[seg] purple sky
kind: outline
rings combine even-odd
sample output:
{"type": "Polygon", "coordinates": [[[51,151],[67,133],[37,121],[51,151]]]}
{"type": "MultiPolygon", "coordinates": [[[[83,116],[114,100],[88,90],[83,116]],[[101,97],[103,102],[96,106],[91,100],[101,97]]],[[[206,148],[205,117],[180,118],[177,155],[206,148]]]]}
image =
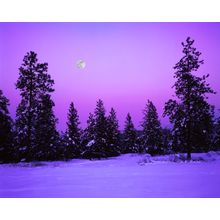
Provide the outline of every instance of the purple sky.
{"type": "Polygon", "coordinates": [[[85,127],[88,114],[94,110],[98,98],[103,99],[107,112],[112,106],[116,109],[121,128],[123,128],[124,122],[127,112],[131,112],[136,128],[138,128],[142,119],[142,111],[148,99],[152,100],[157,107],[163,126],[169,125],[168,119],[162,117],[164,103],[175,93],[171,88],[174,82],[173,75],[173,67],[182,56],[182,48],[181,43],[190,35],[195,41],[195,45],[202,54],[205,64],[199,69],[198,74],[210,74],[209,83],[217,91],[217,95],[212,95],[209,100],[218,110],[220,107],[220,23],[0,23],[0,87],[10,100],[10,111],[13,117],[20,99],[18,90],[15,90],[15,85],[18,75],[18,69],[25,54],[30,50],[37,51],[39,62],[49,62],[49,72],[55,81],[55,91],[53,95],[55,103],[55,113],[59,120],[58,129],[65,130],[66,116],[70,102],[73,101],[78,110],[82,128],[85,127]],[[82,70],[75,66],[78,59],[86,60],[86,68],[82,70]]]}

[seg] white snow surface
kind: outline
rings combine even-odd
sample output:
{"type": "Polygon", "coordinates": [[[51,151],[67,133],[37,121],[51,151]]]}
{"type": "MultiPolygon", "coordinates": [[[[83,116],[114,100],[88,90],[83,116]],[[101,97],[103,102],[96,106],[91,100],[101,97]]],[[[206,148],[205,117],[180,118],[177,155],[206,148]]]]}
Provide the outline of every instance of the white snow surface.
{"type": "Polygon", "coordinates": [[[193,162],[184,162],[180,159],[183,155],[169,155],[152,157],[145,154],[127,154],[112,158],[100,160],[84,160],[76,159],[66,162],[39,162],[12,164],[4,164],[0,165],[0,197],[12,197],[16,198],[23,197],[38,197],[42,198],[49,197],[55,198],[58,197],[89,198],[135,198],[169,197],[220,197],[220,152],[211,152],[207,153],[192,154],[193,162]]]}

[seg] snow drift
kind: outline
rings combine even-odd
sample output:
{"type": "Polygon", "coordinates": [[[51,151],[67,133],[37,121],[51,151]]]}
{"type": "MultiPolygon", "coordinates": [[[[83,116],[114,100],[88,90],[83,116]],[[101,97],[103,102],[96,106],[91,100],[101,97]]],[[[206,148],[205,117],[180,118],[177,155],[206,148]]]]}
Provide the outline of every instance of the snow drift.
{"type": "Polygon", "coordinates": [[[113,158],[93,161],[76,159],[66,162],[38,162],[0,165],[0,197],[49,197],[100,198],[106,197],[109,198],[132,198],[136,197],[140,198],[155,197],[220,197],[220,152],[204,153],[192,154],[192,162],[186,162],[183,154],[158,156],[152,157],[150,155],[128,154],[113,158]]]}

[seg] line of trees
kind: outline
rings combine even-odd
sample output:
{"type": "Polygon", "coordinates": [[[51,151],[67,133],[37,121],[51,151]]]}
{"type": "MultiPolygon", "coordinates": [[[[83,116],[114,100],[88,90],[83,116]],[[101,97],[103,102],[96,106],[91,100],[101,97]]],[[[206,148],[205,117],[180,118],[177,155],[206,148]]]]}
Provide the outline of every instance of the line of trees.
{"type": "Polygon", "coordinates": [[[157,110],[152,101],[148,100],[145,108],[143,112],[143,119],[141,125],[142,129],[138,132],[134,126],[131,115],[127,113],[123,133],[119,129],[116,111],[112,108],[107,116],[106,111],[102,100],[98,100],[94,113],[90,113],[87,121],[87,125],[85,129],[81,129],[77,110],[73,102],[70,105],[67,117],[67,128],[65,132],[61,134],[56,130],[57,119],[53,112],[54,104],[51,95],[54,91],[54,82],[48,72],[48,63],[38,63],[37,54],[32,51],[27,53],[19,70],[19,77],[16,83],[16,87],[20,92],[21,100],[17,108],[16,115],[16,119],[13,121],[8,111],[9,101],[0,89],[0,162],[6,163],[10,162],[52,160],[66,160],[74,158],[103,158],[119,155],[123,153],[148,153],[152,155],[176,152],[187,152],[187,160],[191,160],[191,152],[203,152],[220,149],[220,118],[215,119],[214,114],[214,107],[207,102],[207,95],[215,93],[207,82],[208,74],[201,77],[192,74],[203,64],[203,60],[200,60],[201,53],[193,46],[194,41],[188,37],[186,42],[182,43],[184,56],[180,60],[174,67],[175,71],[174,76],[176,80],[174,86],[176,98],[168,100],[165,104],[163,116],[168,116],[172,125],[172,129],[162,128],[160,122],[158,115],[157,110]]]}

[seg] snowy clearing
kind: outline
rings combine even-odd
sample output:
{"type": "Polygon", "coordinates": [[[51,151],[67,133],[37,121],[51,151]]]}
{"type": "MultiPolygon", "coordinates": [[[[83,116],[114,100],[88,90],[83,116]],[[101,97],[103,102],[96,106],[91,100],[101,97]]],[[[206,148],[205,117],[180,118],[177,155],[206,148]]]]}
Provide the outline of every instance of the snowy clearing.
{"type": "Polygon", "coordinates": [[[183,162],[179,159],[182,155],[169,155],[153,157],[148,155],[128,154],[117,157],[104,160],[81,160],[77,159],[67,162],[40,162],[32,163],[4,164],[0,165],[0,197],[76,197],[91,198],[111,197],[118,198],[122,197],[126,198],[139,197],[137,198],[158,197],[220,197],[220,152],[211,152],[209,153],[192,154],[193,162],[183,162]]]}

